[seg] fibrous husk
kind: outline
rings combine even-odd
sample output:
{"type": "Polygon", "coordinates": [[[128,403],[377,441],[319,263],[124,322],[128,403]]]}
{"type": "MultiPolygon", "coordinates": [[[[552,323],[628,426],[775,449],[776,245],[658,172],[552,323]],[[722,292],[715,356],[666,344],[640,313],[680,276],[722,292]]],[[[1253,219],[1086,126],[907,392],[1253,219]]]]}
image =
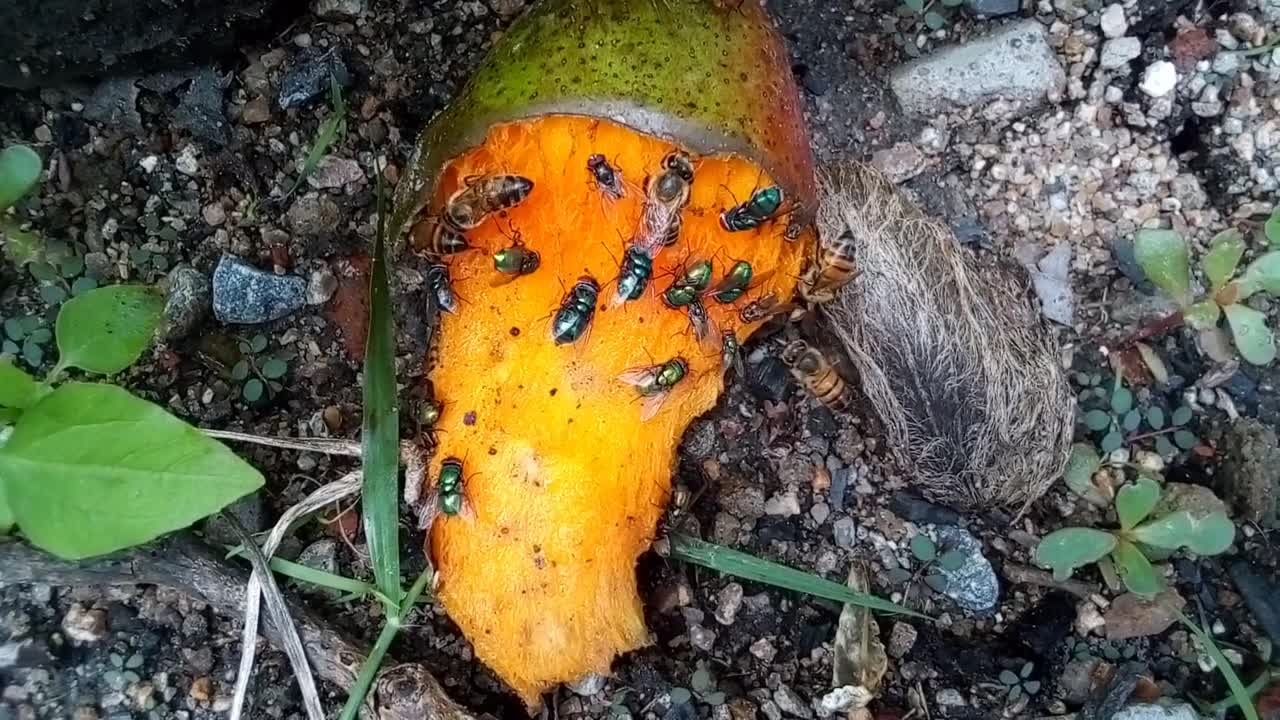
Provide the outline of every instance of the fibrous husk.
{"type": "Polygon", "coordinates": [[[1071,440],[1074,399],[1059,361],[1057,343],[1036,308],[1024,270],[997,258],[980,259],[961,248],[945,224],[926,217],[877,171],[860,163],[838,163],[821,173],[818,227],[821,242],[850,230],[855,238],[856,260],[860,275],[821,308],[859,371],[862,390],[884,423],[892,447],[913,467],[917,484],[934,498],[960,507],[1025,506],[1040,496],[1062,472],[1071,440]]]}

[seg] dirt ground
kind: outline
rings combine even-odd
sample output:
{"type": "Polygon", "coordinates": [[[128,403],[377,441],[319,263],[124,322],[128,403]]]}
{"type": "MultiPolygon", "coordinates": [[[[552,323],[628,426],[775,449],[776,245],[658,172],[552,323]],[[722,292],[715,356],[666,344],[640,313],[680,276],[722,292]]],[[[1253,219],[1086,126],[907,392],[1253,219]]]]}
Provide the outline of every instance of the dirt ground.
{"type": "MultiPolygon", "coordinates": [[[[307,277],[314,303],[270,324],[234,327],[206,317],[158,346],[120,381],[198,425],[268,434],[353,438],[359,427],[364,249],[373,231],[375,160],[394,181],[420,128],[445,105],[521,5],[520,0],[355,3],[349,14],[304,15],[270,41],[204,67],[113,82],[0,93],[0,139],[33,144],[54,170],[18,212],[67,255],[84,259],[55,284],[0,265],[0,317],[50,328],[60,298],[47,287],[90,279],[159,282],[181,265],[207,278],[224,253],[307,277]],[[281,110],[281,90],[303,86],[309,68],[343,65],[349,128],[311,182],[285,197],[329,107],[324,91],[281,110]],[[257,364],[272,356],[287,362],[287,374],[251,403],[231,370],[243,358],[242,341],[257,364]]],[[[1066,81],[1040,105],[1008,112],[992,103],[907,115],[887,85],[892,69],[911,58],[887,23],[898,7],[887,0],[769,2],[790,45],[818,156],[871,159],[975,250],[1023,257],[1067,246],[1074,319],[1055,325],[1068,365],[1085,377],[1112,373],[1103,349],[1164,310],[1124,247],[1135,229],[1159,218],[1184,231],[1197,249],[1227,226],[1253,231],[1280,194],[1280,51],[1228,53],[1261,45],[1280,28],[1275,0],[1130,1],[1120,34],[1098,0],[1042,0],[1019,13],[1042,27],[1066,81]],[[1106,34],[1136,39],[1139,55],[1118,69],[1100,67],[1106,34]],[[1159,97],[1144,90],[1149,69],[1168,58],[1178,67],[1178,87],[1159,97]]],[[[1106,639],[1121,617],[1088,631],[1114,594],[1089,570],[1085,597],[1018,579],[1037,537],[1059,526],[1104,518],[1058,486],[1017,522],[1006,510],[961,514],[913,496],[911,475],[891,458],[873,413],[861,402],[836,413],[808,398],[778,361],[778,336],[747,345],[747,376],[734,379],[717,409],[689,428],[677,473],[693,502],[671,512],[667,525],[843,582],[853,557],[869,562],[873,590],[935,617],[935,623],[879,619],[892,658],[874,717],[1037,717],[1077,712],[1087,697],[1115,689],[1105,669],[1138,662],[1143,697],[1220,699],[1225,686],[1178,626],[1121,640],[1106,639]],[[908,538],[936,526],[961,526],[978,539],[1000,593],[995,608],[975,613],[922,583],[900,580],[918,568],[908,538]],[[1012,702],[1000,672],[1029,664],[1038,690],[1012,702]]],[[[829,690],[838,606],[650,556],[638,568],[654,643],[615,662],[615,676],[547,698],[554,717],[716,718],[809,717],[829,690]]],[[[239,651],[238,622],[165,589],[4,585],[0,567],[0,643],[34,642],[0,673],[0,718],[214,718],[226,715],[239,651]],[[67,618],[102,609],[106,624],[90,633],[67,633],[67,618]]],[[[1170,458],[1169,479],[1224,490],[1219,476],[1237,414],[1274,428],[1280,420],[1278,370],[1242,365],[1211,385],[1203,377],[1222,368],[1198,352],[1191,332],[1179,329],[1150,341],[1169,367],[1170,380],[1138,391],[1146,405],[1177,408],[1190,391],[1199,446],[1170,458]]],[[[1255,508],[1237,508],[1239,537],[1227,556],[1173,561],[1175,589],[1241,661],[1246,678],[1255,676],[1268,635],[1227,570],[1241,559],[1265,576],[1277,567],[1267,522],[1242,519],[1255,508]]],[[[459,703],[502,718],[524,714],[438,608],[426,608],[393,647],[398,658],[424,661],[459,703]]],[[[236,509],[245,524],[259,530],[310,490],[352,469],[349,462],[312,454],[239,447],[269,477],[265,491],[236,509]]],[[[368,573],[362,538],[345,536],[336,522],[303,527],[279,554],[349,574],[368,573]]],[[[248,718],[303,718],[284,656],[264,647],[252,688],[248,718]]],[[[340,603],[322,591],[292,588],[339,626],[371,641],[381,621],[366,603],[340,603]]],[[[957,8],[942,32],[920,34],[924,53],[983,34],[1017,18],[983,19],[957,8]]],[[[47,370],[54,348],[6,331],[4,350],[47,370]]],[[[404,305],[397,316],[406,360],[423,334],[423,318],[404,305]]],[[[423,564],[421,544],[406,515],[403,541],[409,572],[423,564]]],[[[412,402],[423,371],[407,362],[400,373],[412,402]]],[[[412,291],[423,278],[402,272],[399,282],[412,291]]],[[[327,705],[339,708],[342,694],[324,687],[327,705]]],[[[1275,317],[1277,306],[1260,297],[1254,307],[1275,317]]]]}

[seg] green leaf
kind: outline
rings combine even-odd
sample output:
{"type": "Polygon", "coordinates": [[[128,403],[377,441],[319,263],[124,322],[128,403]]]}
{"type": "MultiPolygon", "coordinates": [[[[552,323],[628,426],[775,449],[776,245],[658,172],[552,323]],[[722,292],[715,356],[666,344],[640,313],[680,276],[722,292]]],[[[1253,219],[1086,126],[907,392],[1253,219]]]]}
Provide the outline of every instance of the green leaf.
{"type": "Polygon", "coordinates": [[[1104,411],[1095,409],[1087,412],[1084,417],[1085,424],[1090,430],[1097,431],[1101,431],[1110,427],[1112,420],[1111,416],[1104,411]]]}
{"type": "Polygon", "coordinates": [[[1264,225],[1264,234],[1270,246],[1274,248],[1280,249],[1280,206],[1276,206],[1270,216],[1264,225]]]}
{"type": "Polygon", "coordinates": [[[920,617],[924,616],[888,601],[867,593],[856,592],[845,585],[725,547],[680,534],[671,535],[671,557],[715,570],[719,572],[793,591],[881,611],[920,617]]]}
{"type": "Polygon", "coordinates": [[[1188,450],[1195,446],[1198,442],[1197,436],[1192,432],[1185,430],[1178,430],[1173,434],[1174,442],[1178,447],[1184,450],[1188,450]]]}
{"type": "Polygon", "coordinates": [[[238,381],[244,380],[249,377],[251,367],[249,361],[246,359],[242,359],[233,366],[231,373],[232,379],[238,381]]]}
{"type": "Polygon", "coordinates": [[[1169,550],[1185,547],[1201,555],[1214,555],[1225,551],[1234,539],[1235,527],[1228,517],[1220,512],[1212,512],[1198,518],[1192,511],[1183,510],[1174,512],[1135,528],[1131,534],[1134,539],[1151,546],[1169,550]]]}
{"type": "Polygon", "coordinates": [[[1220,306],[1212,300],[1204,300],[1193,304],[1186,308],[1183,313],[1184,318],[1189,325],[1195,329],[1202,330],[1216,327],[1221,314],[1220,306]]]}
{"type": "Polygon", "coordinates": [[[225,447],[158,406],[138,398],[116,386],[73,382],[63,385],[25,411],[0,453],[0,476],[12,511],[28,541],[62,558],[79,559],[133,546],[187,526],[262,486],[263,476],[225,447]]]}
{"type": "Polygon", "coordinates": [[[1215,236],[1208,251],[1201,260],[1201,266],[1210,282],[1211,288],[1215,291],[1223,287],[1235,272],[1245,250],[1246,244],[1243,236],[1238,230],[1228,229],[1215,236]]]}
{"type": "Polygon", "coordinates": [[[1132,432],[1138,429],[1141,424],[1142,416],[1140,412],[1136,410],[1130,410],[1124,417],[1122,421],[1122,427],[1127,432],[1132,432]]]}
{"type": "Polygon", "coordinates": [[[1118,415],[1122,415],[1128,412],[1132,408],[1133,400],[1133,396],[1131,391],[1125,388],[1117,388],[1112,395],[1111,400],[1111,406],[1113,411],[1118,415]]]}
{"type": "Polygon", "coordinates": [[[43,237],[36,232],[19,229],[16,223],[0,223],[5,240],[4,247],[4,255],[17,267],[36,262],[42,258],[44,251],[43,237]]]}
{"type": "Polygon", "coordinates": [[[254,336],[251,340],[249,344],[251,352],[256,354],[261,352],[267,348],[269,342],[266,336],[260,334],[254,336]]]}
{"type": "Polygon", "coordinates": [[[917,14],[922,14],[924,10],[924,0],[903,0],[903,4],[913,12],[917,14]]]}
{"type": "Polygon", "coordinates": [[[1150,562],[1133,543],[1120,539],[1112,553],[1117,569],[1127,589],[1136,594],[1148,597],[1156,595],[1164,589],[1164,582],[1150,562]]]}
{"type": "Polygon", "coordinates": [[[923,534],[917,534],[912,537],[910,541],[910,549],[913,555],[920,561],[924,563],[932,562],[936,558],[937,550],[935,543],[927,536],[923,534]]]}
{"type": "Polygon", "coordinates": [[[957,7],[963,4],[964,0],[942,0],[942,5],[945,7],[952,8],[957,7]]]}
{"type": "Polygon", "coordinates": [[[1256,365],[1266,365],[1276,357],[1275,337],[1266,324],[1266,316],[1260,312],[1239,304],[1231,304],[1224,309],[1237,349],[1245,360],[1256,365]]]}
{"type": "Polygon", "coordinates": [[[1113,431],[1104,436],[1100,444],[1101,451],[1105,453],[1110,453],[1121,448],[1124,443],[1124,437],[1122,433],[1118,431],[1113,431]]]}
{"type": "Polygon", "coordinates": [[[1041,681],[1032,680],[1026,682],[1023,686],[1027,693],[1033,695],[1038,693],[1041,687],[1041,681]]]}
{"type": "Polygon", "coordinates": [[[1086,496],[1094,492],[1092,477],[1101,464],[1101,458],[1092,446],[1085,443],[1077,443],[1072,446],[1071,452],[1063,472],[1063,478],[1068,487],[1077,495],[1086,496]]]}
{"type": "Polygon", "coordinates": [[[256,403],[261,399],[265,391],[265,386],[263,382],[255,377],[247,381],[242,389],[242,395],[245,400],[250,403],[256,403]]]}
{"type": "Polygon", "coordinates": [[[94,373],[112,374],[122,371],[137,360],[150,342],[164,307],[164,300],[148,287],[139,285],[114,285],[87,292],[66,302],[60,309],[55,326],[61,367],[77,367],[94,373]]]}
{"type": "Polygon", "coordinates": [[[1246,299],[1251,295],[1260,291],[1264,291],[1274,296],[1280,295],[1280,248],[1264,254],[1253,261],[1246,269],[1237,283],[1240,289],[1238,300],[1246,299]]]}
{"type": "Polygon", "coordinates": [[[946,25],[946,18],[941,14],[936,11],[931,10],[925,13],[924,19],[926,26],[930,29],[935,31],[944,28],[946,25]]]}
{"type": "Polygon", "coordinates": [[[37,183],[43,168],[43,163],[39,155],[32,149],[24,145],[10,145],[0,152],[0,214],[11,207],[24,197],[37,183]]]}
{"type": "Polygon", "coordinates": [[[7,501],[4,491],[4,487],[2,482],[0,482],[0,537],[7,535],[11,530],[16,522],[7,501]]]}
{"type": "Polygon", "coordinates": [[[1176,454],[1178,449],[1166,436],[1162,435],[1155,438],[1155,448],[1157,453],[1163,457],[1167,458],[1176,454]]]}
{"type": "Polygon", "coordinates": [[[925,576],[924,581],[930,588],[939,593],[945,593],[950,585],[947,576],[937,573],[932,573],[925,576]]]}
{"type": "Polygon", "coordinates": [[[1073,527],[1061,529],[1049,534],[1038,543],[1033,554],[1034,561],[1037,565],[1053,570],[1055,577],[1059,579],[1066,579],[1075,568],[1086,566],[1104,557],[1116,547],[1116,538],[1110,533],[1091,528],[1073,527]]]}
{"type": "Polygon", "coordinates": [[[261,370],[263,376],[269,379],[278,379],[284,376],[287,372],[288,366],[284,361],[277,358],[270,358],[262,365],[261,370]]]}
{"type": "Polygon", "coordinates": [[[386,211],[380,172],[376,172],[378,221],[370,277],[370,308],[365,350],[362,433],[363,482],[362,495],[362,518],[376,583],[384,594],[398,605],[401,595],[399,544],[399,422],[395,367],[395,338],[387,266],[385,229],[386,211]]]}
{"type": "Polygon", "coordinates": [[[1159,407],[1152,407],[1147,410],[1146,418],[1148,425],[1154,430],[1161,430],[1165,425],[1166,420],[1164,410],[1159,407]]]}
{"type": "Polygon", "coordinates": [[[67,298],[67,293],[61,286],[55,285],[42,285],[39,292],[42,299],[49,305],[57,305],[67,298]]]}
{"type": "Polygon", "coordinates": [[[1158,482],[1146,477],[1139,477],[1137,480],[1120,488],[1116,495],[1115,504],[1122,529],[1127,530],[1131,529],[1148,516],[1159,500],[1161,488],[1158,482]]]}
{"type": "Polygon", "coordinates": [[[1193,416],[1193,410],[1188,406],[1181,406],[1172,412],[1172,424],[1175,426],[1180,426],[1188,424],[1193,416]]]}
{"type": "MultiPolygon", "coordinates": [[[[1218,647],[1212,635],[1206,632],[1183,614],[1178,612],[1179,619],[1198,639],[1229,686],[1232,698],[1246,720],[1260,720],[1252,698],[1253,694],[1246,688],[1228,660],[1218,647]]],[[[1271,674],[1267,671],[1263,671],[1261,679],[1269,680],[1271,674]]],[[[1264,685],[1260,684],[1257,690],[1261,690],[1264,685]]],[[[1221,710],[1228,709],[1224,706],[1221,710]]]]}
{"type": "Polygon", "coordinates": [[[1180,306],[1184,307],[1190,304],[1190,278],[1187,247],[1184,241],[1174,230],[1143,229],[1137,232],[1134,241],[1135,258],[1149,279],[1163,292],[1180,306]]]}
{"type": "Polygon", "coordinates": [[[16,367],[10,358],[0,358],[0,406],[11,408],[24,409],[29,407],[39,400],[47,391],[44,387],[24,371],[16,367]]]}
{"type": "Polygon", "coordinates": [[[98,281],[92,277],[85,276],[78,278],[72,283],[71,290],[72,296],[80,296],[98,287],[98,281]]]}
{"type": "Polygon", "coordinates": [[[1011,686],[1017,685],[1019,682],[1019,676],[1011,670],[1005,669],[1000,672],[998,677],[1001,683],[1011,686]]]}
{"type": "Polygon", "coordinates": [[[945,570],[954,571],[958,570],[968,561],[968,556],[963,552],[956,550],[951,550],[942,554],[937,560],[937,564],[945,570]]]}
{"type": "Polygon", "coordinates": [[[60,265],[61,272],[63,277],[68,279],[73,278],[83,273],[85,266],[83,257],[76,255],[72,255],[63,259],[60,265]]]}

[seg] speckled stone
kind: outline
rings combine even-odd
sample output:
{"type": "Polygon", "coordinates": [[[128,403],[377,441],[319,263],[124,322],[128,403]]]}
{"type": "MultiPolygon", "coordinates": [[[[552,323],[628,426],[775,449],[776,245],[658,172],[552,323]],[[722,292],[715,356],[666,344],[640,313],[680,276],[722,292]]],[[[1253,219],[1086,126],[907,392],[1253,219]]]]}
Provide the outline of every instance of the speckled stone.
{"type": "Polygon", "coordinates": [[[224,323],[251,324],[267,322],[284,317],[303,307],[306,301],[307,279],[298,276],[288,275],[275,275],[258,269],[232,256],[224,255],[213,274],[213,308],[216,318],[224,323]]]}
{"type": "Polygon", "coordinates": [[[945,594],[963,608],[975,612],[986,612],[995,607],[999,596],[999,583],[991,564],[982,554],[980,541],[967,531],[959,527],[943,526],[936,529],[939,546],[947,551],[957,551],[966,556],[965,562],[953,571],[938,564],[936,571],[946,579],[945,594]]]}

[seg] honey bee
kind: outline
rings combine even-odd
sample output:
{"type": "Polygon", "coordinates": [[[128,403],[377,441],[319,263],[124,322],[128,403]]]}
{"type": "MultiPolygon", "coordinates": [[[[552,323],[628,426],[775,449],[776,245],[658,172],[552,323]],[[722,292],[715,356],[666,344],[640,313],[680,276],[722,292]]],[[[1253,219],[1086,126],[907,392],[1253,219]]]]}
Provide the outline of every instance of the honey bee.
{"type": "Polygon", "coordinates": [[[520,175],[499,175],[472,176],[464,179],[465,187],[453,194],[446,202],[444,216],[448,223],[458,230],[468,230],[476,227],[490,214],[516,206],[531,193],[534,182],[520,175]]]}
{"type": "Polygon", "coordinates": [[[799,289],[802,296],[808,301],[814,303],[824,303],[832,300],[838,290],[856,277],[858,273],[854,259],[855,247],[853,233],[847,229],[833,240],[820,239],[816,257],[802,277],[799,289]]]}
{"type": "Polygon", "coordinates": [[[771,293],[751,302],[739,311],[739,319],[744,323],[752,323],[764,320],[774,315],[789,311],[795,308],[794,303],[779,303],[776,293],[771,293]]]}
{"type": "Polygon", "coordinates": [[[657,414],[666,398],[674,387],[688,375],[688,364],[683,358],[677,357],[659,364],[628,369],[619,375],[618,379],[627,384],[634,386],[639,394],[645,398],[641,414],[641,421],[647,421],[657,414]]]}
{"type": "Polygon", "coordinates": [[[472,249],[461,232],[439,217],[427,217],[415,225],[412,231],[414,247],[420,251],[432,256],[443,257],[463,252],[472,249]]]}
{"type": "Polygon", "coordinates": [[[681,224],[681,212],[689,202],[694,171],[689,154],[679,151],[674,151],[663,158],[661,165],[663,171],[648,180],[639,227],[631,243],[642,248],[652,259],[663,246],[669,246],[677,240],[681,224]]]}
{"type": "Polygon", "coordinates": [[[801,340],[790,343],[783,351],[781,358],[796,379],[822,404],[834,410],[842,409],[846,404],[845,383],[829,361],[820,351],[801,340]]]}

